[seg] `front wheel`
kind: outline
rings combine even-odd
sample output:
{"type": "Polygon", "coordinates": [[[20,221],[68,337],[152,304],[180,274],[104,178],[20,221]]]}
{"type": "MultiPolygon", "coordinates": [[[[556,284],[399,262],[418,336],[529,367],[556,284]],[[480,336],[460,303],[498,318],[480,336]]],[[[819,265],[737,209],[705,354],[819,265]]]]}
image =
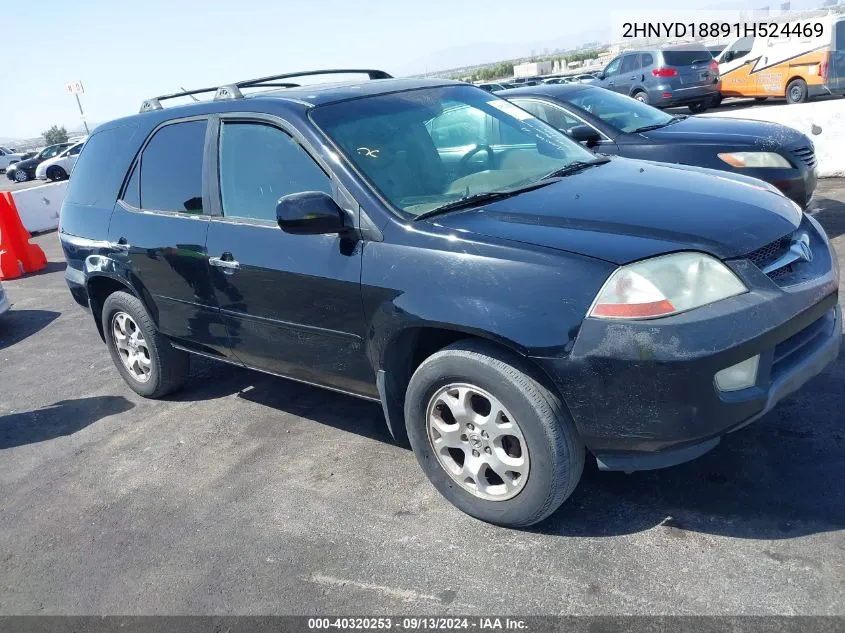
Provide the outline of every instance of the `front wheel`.
{"type": "Polygon", "coordinates": [[[64,180],[67,176],[67,174],[63,168],[56,166],[52,166],[47,170],[46,175],[49,180],[54,181],[64,180]]]}
{"type": "Polygon", "coordinates": [[[432,355],[421,364],[412,377],[406,393],[405,416],[410,443],[424,472],[442,495],[467,514],[491,523],[512,527],[529,526],[550,516],[574,490],[583,470],[585,450],[562,403],[536,376],[535,371],[520,358],[480,341],[459,341],[432,355]]]}
{"type": "Polygon", "coordinates": [[[102,309],[102,325],[105,339],[114,363],[127,385],[140,395],[150,398],[159,398],[180,388],[189,374],[189,354],[173,347],[167,338],[158,332],[149,314],[140,300],[127,292],[117,291],[108,296],[102,309]]]}
{"type": "Polygon", "coordinates": [[[16,182],[21,183],[28,181],[28,175],[26,171],[22,169],[15,169],[13,176],[16,182]]]}

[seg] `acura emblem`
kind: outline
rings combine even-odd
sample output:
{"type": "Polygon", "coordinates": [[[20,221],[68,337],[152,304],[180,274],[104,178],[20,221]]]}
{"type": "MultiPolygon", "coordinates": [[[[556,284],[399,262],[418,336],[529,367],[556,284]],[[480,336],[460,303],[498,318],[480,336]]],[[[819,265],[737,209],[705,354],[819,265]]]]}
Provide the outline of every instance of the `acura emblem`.
{"type": "Polygon", "coordinates": [[[790,251],[800,259],[809,263],[813,261],[813,254],[810,246],[810,242],[808,234],[803,232],[794,239],[790,247],[790,251]]]}

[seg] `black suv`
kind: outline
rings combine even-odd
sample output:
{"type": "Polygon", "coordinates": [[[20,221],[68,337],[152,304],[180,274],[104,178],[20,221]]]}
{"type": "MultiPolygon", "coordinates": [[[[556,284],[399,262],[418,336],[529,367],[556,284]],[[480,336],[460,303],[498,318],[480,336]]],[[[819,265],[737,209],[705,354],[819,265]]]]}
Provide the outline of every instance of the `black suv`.
{"type": "Polygon", "coordinates": [[[132,390],[156,398],[177,389],[187,377],[192,353],[382,402],[389,430],[400,443],[409,440],[424,471],[444,496],[475,517],[504,525],[527,526],[553,513],[578,483],[588,449],[604,470],[650,469],[687,461],[714,447],[722,435],[757,419],[836,357],[841,336],[836,258],[820,225],[770,185],[750,178],[698,168],[598,157],[525,111],[466,83],[427,79],[392,79],[380,71],[323,71],[268,77],[219,87],[213,100],[164,109],[168,95],[145,101],[140,114],[103,125],[92,134],[79,157],[61,213],[60,238],[68,263],[66,278],[75,299],[90,310],[118,370],[132,390]],[[365,72],[371,80],[298,87],[292,80],[302,75],[365,72]]]}

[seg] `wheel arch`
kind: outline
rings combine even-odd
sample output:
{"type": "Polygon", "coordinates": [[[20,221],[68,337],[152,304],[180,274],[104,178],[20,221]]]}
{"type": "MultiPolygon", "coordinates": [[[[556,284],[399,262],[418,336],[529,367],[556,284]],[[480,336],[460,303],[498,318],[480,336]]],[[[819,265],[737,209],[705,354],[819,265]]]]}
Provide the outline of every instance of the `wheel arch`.
{"type": "Polygon", "coordinates": [[[125,280],[116,276],[104,274],[96,274],[88,276],[86,283],[86,289],[88,296],[90,308],[99,334],[102,340],[105,341],[103,329],[102,316],[102,308],[108,296],[118,291],[125,291],[137,297],[143,302],[143,300],[125,280]]]}
{"type": "Polygon", "coordinates": [[[524,368],[528,368],[532,376],[558,397],[565,406],[562,394],[545,371],[530,358],[518,343],[489,333],[454,326],[437,324],[408,325],[395,333],[383,344],[377,368],[377,385],[387,424],[395,440],[404,447],[409,445],[405,425],[404,407],[406,391],[412,375],[425,359],[455,342],[466,340],[479,341],[517,359],[524,368]]]}
{"type": "Polygon", "coordinates": [[[807,100],[809,99],[809,84],[804,76],[800,74],[793,74],[795,75],[790,75],[783,85],[783,97],[788,99],[788,88],[791,83],[796,80],[800,80],[804,82],[806,89],[807,87],[808,92],[806,96],[807,100]]]}

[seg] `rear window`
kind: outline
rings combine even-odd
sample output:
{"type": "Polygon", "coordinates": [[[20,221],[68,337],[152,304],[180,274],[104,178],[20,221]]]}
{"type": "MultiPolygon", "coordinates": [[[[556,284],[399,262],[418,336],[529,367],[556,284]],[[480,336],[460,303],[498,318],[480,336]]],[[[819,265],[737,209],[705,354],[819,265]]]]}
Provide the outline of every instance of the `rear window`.
{"type": "Polygon", "coordinates": [[[712,56],[710,52],[704,49],[699,50],[666,50],[662,51],[662,56],[665,64],[671,66],[685,66],[712,61],[712,56]]]}
{"type": "Polygon", "coordinates": [[[135,147],[133,140],[138,128],[134,124],[100,131],[96,131],[86,142],[80,155],[69,182],[66,197],[67,203],[86,206],[112,206],[117,198],[125,174],[132,157],[130,150],[135,147]]]}
{"type": "Polygon", "coordinates": [[[840,51],[845,51],[845,19],[836,22],[835,31],[835,39],[834,46],[835,50],[840,51]]]}

